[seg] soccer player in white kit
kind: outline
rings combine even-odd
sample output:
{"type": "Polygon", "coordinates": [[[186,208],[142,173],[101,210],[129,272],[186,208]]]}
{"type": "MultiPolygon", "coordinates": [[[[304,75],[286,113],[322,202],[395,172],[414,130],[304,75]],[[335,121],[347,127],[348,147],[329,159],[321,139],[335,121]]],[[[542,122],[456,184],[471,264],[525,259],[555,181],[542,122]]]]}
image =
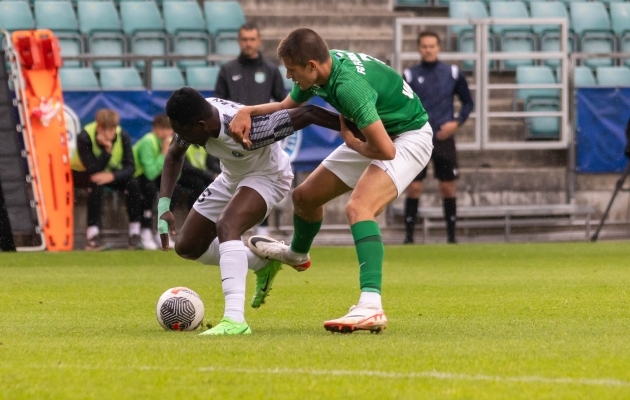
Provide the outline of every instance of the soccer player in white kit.
{"type": "MultiPolygon", "coordinates": [[[[251,334],[251,330],[244,317],[245,288],[247,269],[253,270],[257,274],[256,290],[250,306],[257,308],[264,302],[281,267],[281,262],[259,258],[242,242],[241,237],[246,231],[262,221],[278,203],[288,195],[293,177],[288,156],[277,141],[312,123],[336,130],[340,129],[339,115],[314,105],[252,118],[251,149],[246,151],[230,137],[228,125],[242,104],[216,98],[205,99],[197,90],[185,87],[174,92],[167,102],[166,113],[176,136],[165,157],[158,207],[158,226],[164,251],[168,251],[168,231],[174,233],[174,216],[169,210],[172,193],[183,164],[187,147],[191,144],[203,145],[207,152],[220,160],[222,172],[196,201],[176,239],[175,250],[179,256],[208,265],[220,265],[226,312],[221,322],[200,335],[220,335],[251,334]]],[[[361,134],[350,121],[345,121],[356,133],[361,134]]]]}

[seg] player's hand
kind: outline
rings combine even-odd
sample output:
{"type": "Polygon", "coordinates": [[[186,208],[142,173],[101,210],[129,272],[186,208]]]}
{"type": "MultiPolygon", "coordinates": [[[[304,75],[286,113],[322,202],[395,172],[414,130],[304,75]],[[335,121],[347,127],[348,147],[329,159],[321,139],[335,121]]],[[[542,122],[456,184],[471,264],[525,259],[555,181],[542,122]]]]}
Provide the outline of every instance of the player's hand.
{"type": "Polygon", "coordinates": [[[111,153],[113,146],[113,141],[111,140],[106,139],[104,135],[102,135],[97,132],[96,137],[96,141],[107,153],[111,153]]]}
{"type": "Polygon", "coordinates": [[[436,137],[438,140],[442,141],[452,137],[459,125],[458,125],[457,121],[451,121],[441,125],[441,126],[439,131],[437,132],[436,137]]]}
{"type": "Polygon", "coordinates": [[[339,132],[341,137],[349,148],[353,149],[353,146],[359,145],[362,141],[358,138],[355,135],[348,127],[345,123],[345,119],[343,115],[339,114],[340,124],[340,130],[339,132]]]}
{"type": "Polygon", "coordinates": [[[229,132],[234,141],[240,144],[244,149],[249,150],[252,144],[249,139],[249,135],[251,130],[251,113],[244,107],[237,111],[237,112],[232,120],[229,125],[229,132]]]}
{"type": "Polygon", "coordinates": [[[161,146],[161,150],[163,155],[166,155],[170,146],[172,140],[172,136],[167,138],[166,138],[162,141],[161,146]]]}
{"type": "Polygon", "coordinates": [[[114,174],[110,172],[100,172],[93,174],[90,176],[90,180],[94,183],[99,186],[108,184],[114,181],[114,174]]]}
{"type": "Polygon", "coordinates": [[[171,211],[167,211],[158,219],[158,231],[160,234],[160,238],[163,251],[168,252],[170,239],[169,238],[169,233],[173,235],[175,234],[175,220],[174,216],[171,211]],[[162,229],[164,224],[166,224],[167,228],[166,232],[164,234],[162,229]]]}

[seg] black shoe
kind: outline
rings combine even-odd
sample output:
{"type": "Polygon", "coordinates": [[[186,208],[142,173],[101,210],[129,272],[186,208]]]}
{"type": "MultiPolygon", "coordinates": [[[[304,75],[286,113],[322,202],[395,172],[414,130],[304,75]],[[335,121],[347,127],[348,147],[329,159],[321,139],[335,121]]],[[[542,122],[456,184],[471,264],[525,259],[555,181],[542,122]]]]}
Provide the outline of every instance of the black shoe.
{"type": "Polygon", "coordinates": [[[457,244],[457,241],[454,239],[448,239],[447,242],[449,244],[457,244]]]}
{"type": "Polygon", "coordinates": [[[414,240],[413,237],[406,236],[408,237],[405,237],[403,244],[414,244],[414,240]]]}
{"type": "Polygon", "coordinates": [[[86,245],[85,250],[90,251],[99,251],[104,250],[107,246],[103,243],[102,239],[99,234],[97,234],[88,240],[86,245]]]}
{"type": "Polygon", "coordinates": [[[131,235],[129,238],[128,244],[128,248],[131,250],[137,250],[142,249],[141,239],[140,235],[131,235]]]}

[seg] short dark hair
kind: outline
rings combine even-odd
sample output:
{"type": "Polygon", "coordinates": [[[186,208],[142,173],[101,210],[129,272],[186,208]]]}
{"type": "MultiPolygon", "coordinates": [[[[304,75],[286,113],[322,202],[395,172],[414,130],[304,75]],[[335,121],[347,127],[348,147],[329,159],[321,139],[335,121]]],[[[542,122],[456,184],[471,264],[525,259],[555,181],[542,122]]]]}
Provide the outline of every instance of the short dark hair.
{"type": "Polygon", "coordinates": [[[154,117],[152,124],[153,128],[163,128],[170,129],[170,126],[167,115],[163,114],[159,114],[154,117]]]}
{"type": "Polygon", "coordinates": [[[196,90],[190,87],[182,87],[172,93],[166,104],[166,113],[169,119],[178,123],[183,126],[187,126],[198,121],[209,118],[212,114],[212,110],[209,104],[203,96],[196,90]]]}
{"type": "Polygon", "coordinates": [[[436,32],[430,31],[422,31],[418,36],[417,41],[417,45],[420,45],[421,39],[425,37],[434,37],[437,41],[438,45],[440,45],[440,39],[436,32]]]}
{"type": "Polygon", "coordinates": [[[240,38],[241,31],[245,30],[247,31],[256,30],[259,36],[259,30],[257,26],[253,23],[251,22],[247,22],[240,26],[238,33],[238,34],[240,38]]]}
{"type": "Polygon", "coordinates": [[[305,28],[301,28],[293,31],[282,40],[279,45],[277,51],[278,58],[288,58],[295,64],[301,66],[305,66],[309,60],[314,60],[321,63],[327,61],[330,57],[328,46],[322,37],[312,30],[305,28]]]}

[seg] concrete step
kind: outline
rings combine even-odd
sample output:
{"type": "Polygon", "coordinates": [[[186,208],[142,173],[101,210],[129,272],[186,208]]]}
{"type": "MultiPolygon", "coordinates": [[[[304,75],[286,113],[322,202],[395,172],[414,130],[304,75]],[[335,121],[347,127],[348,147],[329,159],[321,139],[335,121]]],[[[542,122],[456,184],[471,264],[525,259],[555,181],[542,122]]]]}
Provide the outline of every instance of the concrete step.
{"type": "Polygon", "coordinates": [[[457,153],[458,163],[462,168],[475,168],[479,167],[500,168],[505,169],[507,174],[511,168],[539,168],[556,167],[565,168],[567,161],[567,150],[486,150],[484,151],[460,151],[457,153]]]}

